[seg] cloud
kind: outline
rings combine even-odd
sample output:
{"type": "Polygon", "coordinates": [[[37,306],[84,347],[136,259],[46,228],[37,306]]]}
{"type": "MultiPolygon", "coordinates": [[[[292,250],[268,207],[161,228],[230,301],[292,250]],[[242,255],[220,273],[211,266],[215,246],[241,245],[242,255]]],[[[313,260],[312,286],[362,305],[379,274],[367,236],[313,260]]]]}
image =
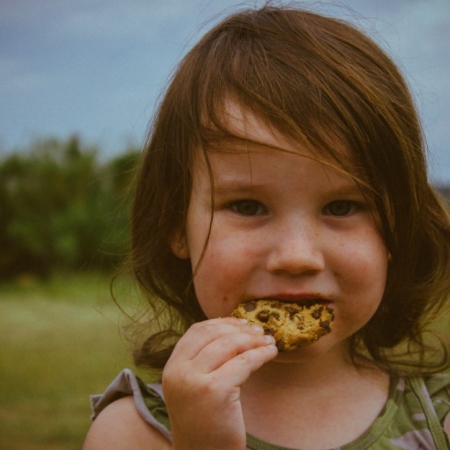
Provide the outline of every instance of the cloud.
{"type": "MultiPolygon", "coordinates": [[[[139,142],[143,138],[157,99],[176,63],[203,33],[225,14],[243,7],[261,4],[264,0],[249,0],[241,3],[233,0],[101,0],[17,0],[0,3],[0,96],[7,105],[0,119],[0,139],[8,146],[27,144],[23,139],[31,131],[59,135],[72,129],[93,140],[107,136],[105,147],[110,151],[120,151],[123,142],[117,136],[134,134],[139,142]]],[[[422,114],[432,150],[440,159],[446,158],[450,112],[450,2],[443,0],[344,0],[324,1],[306,0],[314,9],[319,3],[323,12],[331,12],[347,20],[356,22],[386,48],[402,68],[413,90],[422,114]]]]}
{"type": "Polygon", "coordinates": [[[5,57],[0,56],[0,74],[1,86],[0,90],[6,95],[12,95],[19,93],[25,94],[41,88],[46,84],[46,80],[44,76],[37,72],[31,72],[27,70],[21,59],[4,56],[5,57]]]}

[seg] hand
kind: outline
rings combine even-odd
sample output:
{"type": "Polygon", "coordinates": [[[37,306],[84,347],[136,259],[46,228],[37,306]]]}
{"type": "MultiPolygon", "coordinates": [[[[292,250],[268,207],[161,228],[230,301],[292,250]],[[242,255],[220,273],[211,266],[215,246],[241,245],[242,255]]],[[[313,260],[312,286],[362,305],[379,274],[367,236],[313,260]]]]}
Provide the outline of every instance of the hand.
{"type": "Polygon", "coordinates": [[[261,327],[252,326],[236,318],[210,319],[193,325],[178,342],[163,372],[163,388],[173,433],[173,448],[177,450],[244,450],[246,446],[246,437],[240,398],[240,386],[247,380],[251,373],[276,356],[277,350],[272,336],[265,336],[261,327]]]}

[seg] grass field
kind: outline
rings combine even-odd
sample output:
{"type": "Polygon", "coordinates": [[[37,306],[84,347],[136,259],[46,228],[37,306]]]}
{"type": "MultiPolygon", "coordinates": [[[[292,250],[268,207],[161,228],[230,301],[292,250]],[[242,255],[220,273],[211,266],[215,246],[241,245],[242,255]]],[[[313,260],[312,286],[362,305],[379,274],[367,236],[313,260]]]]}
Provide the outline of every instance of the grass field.
{"type": "Polygon", "coordinates": [[[112,300],[109,291],[109,279],[94,275],[59,276],[49,284],[43,284],[31,279],[0,286],[0,448],[6,450],[71,450],[80,449],[90,423],[89,418],[90,414],[89,393],[101,393],[123,367],[132,367],[127,346],[120,336],[119,323],[123,316],[112,300]]]}
{"type": "MultiPolygon", "coordinates": [[[[89,394],[102,392],[123,367],[132,367],[127,345],[120,336],[119,325],[124,316],[113,302],[109,290],[109,279],[100,276],[84,275],[57,276],[50,284],[43,284],[31,279],[9,284],[0,285],[0,450],[80,450],[90,424],[89,394]]],[[[450,323],[448,318],[437,326],[448,336],[450,323]]],[[[119,298],[127,298],[127,286],[119,298]]]]}

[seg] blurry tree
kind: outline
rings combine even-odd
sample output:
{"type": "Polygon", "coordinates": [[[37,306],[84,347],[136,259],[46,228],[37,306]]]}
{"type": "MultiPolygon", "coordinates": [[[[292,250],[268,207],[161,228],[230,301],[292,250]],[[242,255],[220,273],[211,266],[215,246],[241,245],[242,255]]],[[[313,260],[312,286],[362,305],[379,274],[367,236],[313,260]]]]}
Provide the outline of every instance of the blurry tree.
{"type": "MultiPolygon", "coordinates": [[[[0,159],[0,279],[15,277],[21,274],[33,274],[47,279],[54,270],[110,270],[119,265],[128,249],[129,230],[128,219],[131,203],[130,185],[136,170],[138,151],[130,148],[118,156],[106,161],[100,161],[97,148],[84,146],[76,135],[66,140],[48,139],[32,142],[30,147],[0,159]]],[[[441,186],[439,189],[450,203],[450,186],[441,186]]]]}
{"type": "Polygon", "coordinates": [[[21,151],[4,158],[0,165],[0,278],[8,278],[23,273],[36,274],[45,278],[50,276],[53,270],[95,269],[110,270],[119,263],[127,245],[130,198],[128,188],[134,174],[137,152],[131,149],[122,155],[102,165],[99,161],[97,148],[83,146],[78,137],[74,136],[66,141],[51,139],[34,142],[26,152],[21,151]]]}

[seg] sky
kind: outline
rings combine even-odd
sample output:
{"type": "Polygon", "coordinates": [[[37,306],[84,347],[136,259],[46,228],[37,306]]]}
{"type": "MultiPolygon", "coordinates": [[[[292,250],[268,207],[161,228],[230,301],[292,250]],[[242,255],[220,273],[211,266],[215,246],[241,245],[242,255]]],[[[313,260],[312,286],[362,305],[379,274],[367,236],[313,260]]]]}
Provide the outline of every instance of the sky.
{"type": "MultiPolygon", "coordinates": [[[[0,0],[0,157],[12,151],[24,149],[37,139],[53,137],[65,139],[74,134],[78,134],[86,145],[97,145],[105,159],[119,154],[129,146],[139,146],[144,142],[156,105],[177,62],[204,33],[225,15],[242,7],[262,5],[262,1],[256,0],[242,3],[232,0],[0,0]]],[[[422,120],[428,144],[430,175],[436,184],[450,184],[450,34],[450,0],[306,0],[297,3],[356,23],[379,43],[397,62],[411,86],[422,120]]]]}

